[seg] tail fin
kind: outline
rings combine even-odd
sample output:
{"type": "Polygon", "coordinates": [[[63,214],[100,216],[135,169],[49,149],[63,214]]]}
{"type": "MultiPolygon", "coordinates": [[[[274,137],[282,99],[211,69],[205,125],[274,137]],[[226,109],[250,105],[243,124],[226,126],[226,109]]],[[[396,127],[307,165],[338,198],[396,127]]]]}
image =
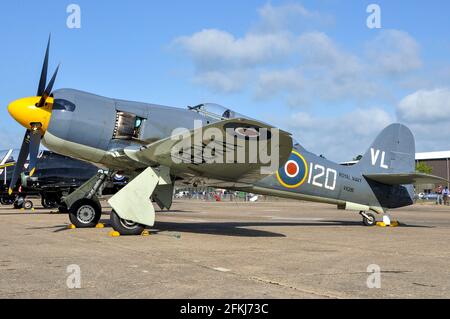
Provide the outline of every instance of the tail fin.
{"type": "Polygon", "coordinates": [[[378,136],[372,145],[363,157],[360,162],[356,165],[363,174],[379,174],[410,173],[415,172],[415,140],[413,135],[409,128],[401,124],[392,124],[383,130],[378,136]]]}

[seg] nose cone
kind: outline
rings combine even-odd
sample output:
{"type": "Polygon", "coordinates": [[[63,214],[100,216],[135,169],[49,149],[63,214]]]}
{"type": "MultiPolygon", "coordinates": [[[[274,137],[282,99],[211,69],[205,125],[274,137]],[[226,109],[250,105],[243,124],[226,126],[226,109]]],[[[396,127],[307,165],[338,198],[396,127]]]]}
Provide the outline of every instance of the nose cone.
{"type": "Polygon", "coordinates": [[[53,98],[49,97],[46,102],[44,106],[40,108],[36,107],[36,106],[40,99],[40,97],[30,97],[17,100],[9,104],[8,111],[13,118],[20,124],[26,128],[31,129],[32,124],[41,123],[42,127],[41,128],[44,132],[47,130],[51,117],[53,105],[53,98]]]}

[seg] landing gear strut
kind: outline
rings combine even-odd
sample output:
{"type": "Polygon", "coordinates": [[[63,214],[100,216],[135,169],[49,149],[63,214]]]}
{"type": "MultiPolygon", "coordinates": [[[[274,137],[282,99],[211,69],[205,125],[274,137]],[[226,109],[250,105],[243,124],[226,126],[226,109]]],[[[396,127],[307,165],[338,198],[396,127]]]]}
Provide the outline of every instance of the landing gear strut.
{"type": "Polygon", "coordinates": [[[60,207],[60,211],[67,211],[69,214],[69,218],[72,224],[79,228],[91,228],[95,227],[101,218],[102,210],[100,202],[98,199],[97,194],[102,190],[113,174],[108,171],[99,171],[98,174],[93,177],[72,193],[63,199],[63,203],[60,207]]]}
{"type": "MultiPolygon", "coordinates": [[[[114,230],[122,235],[138,235],[142,234],[146,226],[153,227],[155,220],[155,210],[149,198],[153,197],[160,207],[169,209],[172,203],[173,183],[170,174],[170,169],[166,167],[160,167],[156,168],[148,167],[134,178],[123,188],[107,201],[113,209],[110,219],[110,223],[114,230]]],[[[101,206],[99,201],[97,195],[111,179],[115,172],[103,171],[99,171],[99,173],[62,200],[68,209],[71,222],[77,227],[84,228],[96,226],[101,216],[101,206]]],[[[60,210],[66,208],[62,204],[60,210]]]]}
{"type": "Polygon", "coordinates": [[[377,222],[376,219],[375,215],[373,213],[369,213],[361,211],[360,214],[363,218],[363,222],[365,226],[371,227],[376,225],[377,222]]]}

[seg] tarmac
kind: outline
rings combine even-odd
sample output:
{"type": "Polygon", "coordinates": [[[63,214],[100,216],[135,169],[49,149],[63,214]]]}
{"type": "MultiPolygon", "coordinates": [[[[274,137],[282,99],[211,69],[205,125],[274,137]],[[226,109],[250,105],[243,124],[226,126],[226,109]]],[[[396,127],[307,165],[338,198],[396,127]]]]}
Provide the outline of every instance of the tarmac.
{"type": "Polygon", "coordinates": [[[157,213],[157,223],[148,236],[124,237],[109,237],[109,209],[105,206],[102,218],[105,228],[93,229],[68,229],[68,216],[37,208],[33,213],[0,206],[0,298],[197,298],[206,299],[227,298],[450,298],[450,207],[431,205],[417,205],[390,212],[401,223],[400,227],[364,227],[357,212],[339,211],[333,206],[295,201],[280,201],[249,203],[176,200],[171,211],[157,213]]]}

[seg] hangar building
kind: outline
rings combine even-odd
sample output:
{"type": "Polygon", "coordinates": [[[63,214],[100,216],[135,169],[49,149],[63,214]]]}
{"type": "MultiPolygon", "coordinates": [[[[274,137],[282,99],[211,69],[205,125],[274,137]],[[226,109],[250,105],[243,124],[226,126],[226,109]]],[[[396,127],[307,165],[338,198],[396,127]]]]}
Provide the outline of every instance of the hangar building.
{"type": "MultiPolygon", "coordinates": [[[[416,153],[416,163],[424,163],[429,166],[433,169],[432,174],[446,179],[450,181],[450,151],[443,151],[439,152],[416,153]]],[[[417,185],[417,191],[422,192],[422,191],[429,192],[433,190],[437,185],[417,185]]]]}

